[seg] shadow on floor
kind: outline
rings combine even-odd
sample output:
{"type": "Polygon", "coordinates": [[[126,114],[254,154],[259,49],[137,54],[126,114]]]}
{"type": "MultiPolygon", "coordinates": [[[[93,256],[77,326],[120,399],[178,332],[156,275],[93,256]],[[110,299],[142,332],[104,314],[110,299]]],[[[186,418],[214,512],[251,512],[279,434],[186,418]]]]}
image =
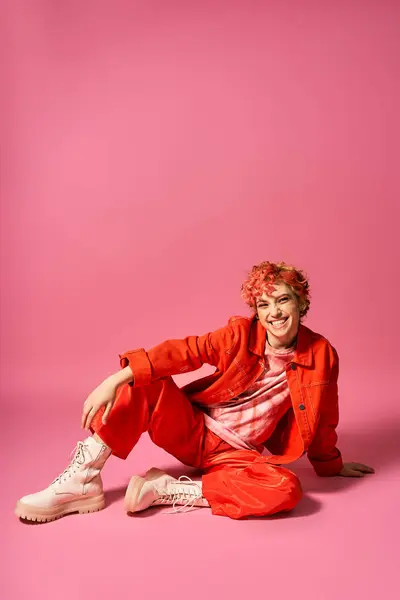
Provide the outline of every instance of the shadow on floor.
{"type": "MultiPolygon", "coordinates": [[[[378,422],[375,427],[371,423],[367,425],[361,423],[358,429],[339,431],[339,440],[338,445],[342,452],[345,462],[361,462],[373,467],[376,471],[376,475],[368,475],[364,477],[379,477],[380,472],[389,468],[391,464],[395,463],[400,453],[400,421],[393,418],[378,422]]],[[[343,491],[357,485],[362,485],[365,478],[320,477],[316,475],[306,459],[301,462],[287,466],[299,476],[304,492],[304,496],[298,506],[292,511],[288,513],[280,513],[266,518],[271,519],[294,518],[303,517],[315,514],[321,510],[323,504],[308,493],[331,493],[343,491]]],[[[201,479],[200,471],[184,466],[163,464],[158,467],[177,479],[184,474],[195,481],[201,479]]],[[[123,499],[128,482],[123,486],[105,491],[106,507],[123,499]]],[[[147,518],[162,510],[166,510],[166,507],[154,507],[143,512],[131,516],[135,518],[147,518]]],[[[249,517],[249,519],[257,519],[257,517],[249,517]]]]}
{"type": "Polygon", "coordinates": [[[344,462],[355,462],[367,464],[375,469],[375,474],[359,478],[329,477],[317,477],[308,461],[291,465],[289,468],[299,476],[305,492],[327,493],[344,490],[356,485],[362,485],[365,478],[378,478],[384,471],[389,471],[391,466],[397,463],[400,452],[400,421],[396,419],[389,419],[375,423],[376,425],[360,423],[357,429],[338,430],[338,446],[342,453],[344,462]]]}
{"type": "MultiPolygon", "coordinates": [[[[322,503],[309,496],[305,495],[295,509],[289,512],[284,513],[282,512],[275,515],[260,517],[247,517],[240,520],[264,520],[266,519],[271,520],[301,518],[313,515],[320,511],[322,507],[322,503]]],[[[142,512],[127,515],[131,518],[138,519],[136,518],[142,519],[154,517],[157,513],[164,512],[164,514],[168,512],[173,512],[173,508],[169,506],[156,506],[148,509],[142,512]]],[[[200,510],[204,510],[204,508],[197,507],[193,507],[189,512],[200,510]]]]}
{"type": "Polygon", "coordinates": [[[122,501],[125,495],[128,483],[125,485],[116,487],[110,489],[104,490],[105,504],[105,508],[107,508],[111,505],[117,502],[122,501]]]}

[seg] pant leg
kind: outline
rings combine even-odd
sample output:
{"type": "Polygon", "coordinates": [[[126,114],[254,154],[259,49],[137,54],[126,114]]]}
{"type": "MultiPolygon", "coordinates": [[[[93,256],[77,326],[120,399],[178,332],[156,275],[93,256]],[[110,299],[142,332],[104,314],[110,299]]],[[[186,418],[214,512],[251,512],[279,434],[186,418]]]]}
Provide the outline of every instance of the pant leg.
{"type": "Polygon", "coordinates": [[[141,388],[125,385],[120,388],[106,425],[101,424],[102,411],[98,412],[92,423],[92,429],[111,449],[114,455],[125,459],[146,430],[152,441],[183,463],[203,470],[203,492],[211,507],[213,514],[227,516],[236,519],[252,515],[266,515],[292,509],[300,499],[302,494],[299,479],[290,471],[282,467],[272,466],[257,452],[234,449],[205,427],[203,414],[176,385],[171,377],[141,388]]]}
{"type": "Polygon", "coordinates": [[[171,378],[166,378],[147,386],[136,388],[127,384],[119,388],[116,401],[104,426],[101,421],[104,410],[99,411],[93,420],[91,429],[111,448],[113,454],[123,459],[127,457],[138,441],[143,433],[147,431],[153,442],[185,464],[199,468],[202,462],[202,452],[205,433],[204,415],[197,407],[193,405],[171,378]]]}
{"type": "Polygon", "coordinates": [[[122,386],[118,389],[115,403],[110,413],[106,424],[102,424],[102,418],[105,408],[99,410],[93,419],[90,428],[92,432],[98,434],[105,444],[111,448],[113,455],[125,460],[138,441],[140,437],[148,428],[150,416],[151,405],[150,400],[156,400],[156,395],[161,391],[157,385],[151,391],[145,387],[136,389],[127,384],[122,386]]]}
{"type": "Polygon", "coordinates": [[[262,516],[275,514],[282,511],[289,511],[295,507],[302,497],[302,490],[300,482],[296,475],[288,469],[278,466],[268,464],[267,458],[254,451],[235,450],[209,431],[205,444],[205,451],[203,457],[203,493],[210,505],[213,514],[238,519],[249,516],[262,516]]]}

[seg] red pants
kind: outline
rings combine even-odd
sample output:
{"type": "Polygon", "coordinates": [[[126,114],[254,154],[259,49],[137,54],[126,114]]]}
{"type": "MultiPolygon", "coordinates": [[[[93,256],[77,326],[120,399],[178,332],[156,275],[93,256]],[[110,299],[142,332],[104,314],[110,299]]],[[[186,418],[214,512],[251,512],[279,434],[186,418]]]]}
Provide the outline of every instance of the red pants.
{"type": "Polygon", "coordinates": [[[170,377],[145,387],[137,388],[125,385],[118,390],[116,401],[105,426],[101,423],[102,410],[97,414],[91,427],[111,449],[114,455],[125,459],[136,444],[143,432],[147,431],[152,441],[186,465],[200,469],[203,473],[203,493],[210,505],[213,514],[227,516],[236,519],[252,515],[256,516],[271,515],[281,511],[288,511],[295,507],[302,495],[301,485],[296,475],[286,468],[268,464],[266,458],[255,451],[234,449],[205,427],[203,414],[177,386],[170,377]]]}

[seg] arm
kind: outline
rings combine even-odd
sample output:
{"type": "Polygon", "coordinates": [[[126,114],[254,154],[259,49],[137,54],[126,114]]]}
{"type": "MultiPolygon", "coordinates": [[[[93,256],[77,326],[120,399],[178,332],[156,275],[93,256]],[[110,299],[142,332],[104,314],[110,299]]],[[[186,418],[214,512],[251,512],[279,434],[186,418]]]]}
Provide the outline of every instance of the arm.
{"type": "Polygon", "coordinates": [[[338,475],[344,466],[340,452],[336,446],[337,442],[337,435],[336,430],[339,421],[338,390],[339,359],[336,351],[332,346],[330,381],[326,396],[324,398],[320,410],[320,420],[314,438],[309,447],[307,453],[309,459],[318,476],[329,476],[338,475]]]}
{"type": "Polygon", "coordinates": [[[120,356],[122,371],[114,376],[120,383],[133,382],[137,387],[151,384],[160,379],[177,374],[186,373],[198,369],[205,363],[223,369],[228,358],[227,351],[232,348],[234,340],[234,334],[231,324],[202,336],[189,336],[183,339],[168,340],[154,347],[147,352],[143,349],[126,352],[120,356]]]}
{"type": "Polygon", "coordinates": [[[176,374],[189,372],[198,369],[204,362],[222,369],[229,359],[228,351],[232,348],[234,340],[234,333],[230,324],[216,331],[200,336],[190,336],[181,340],[168,340],[156,346],[147,352],[143,349],[129,351],[120,356],[120,360],[122,369],[105,379],[89,396],[85,401],[82,417],[82,427],[89,430],[91,423],[98,410],[104,406],[103,423],[105,423],[114,404],[117,390],[122,385],[128,383],[137,387],[148,385],[160,379],[176,374]]]}

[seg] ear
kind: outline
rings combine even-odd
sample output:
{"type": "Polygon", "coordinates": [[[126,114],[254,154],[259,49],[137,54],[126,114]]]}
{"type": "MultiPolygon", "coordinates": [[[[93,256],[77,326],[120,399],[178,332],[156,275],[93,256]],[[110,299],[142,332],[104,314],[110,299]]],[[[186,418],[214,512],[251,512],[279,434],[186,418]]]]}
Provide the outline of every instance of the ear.
{"type": "Polygon", "coordinates": [[[306,310],[306,304],[302,303],[299,304],[300,316],[303,317],[306,310]]]}

